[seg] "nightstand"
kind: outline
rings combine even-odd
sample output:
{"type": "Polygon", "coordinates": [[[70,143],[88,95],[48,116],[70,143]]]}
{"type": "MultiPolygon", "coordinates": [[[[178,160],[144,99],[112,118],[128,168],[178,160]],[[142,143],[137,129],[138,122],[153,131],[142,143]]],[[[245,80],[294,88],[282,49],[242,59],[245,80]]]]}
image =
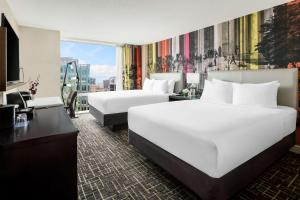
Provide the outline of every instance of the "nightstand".
{"type": "Polygon", "coordinates": [[[176,95],[170,95],[169,97],[169,101],[174,101],[189,100],[193,100],[200,99],[201,96],[200,95],[194,96],[190,96],[176,95]]]}

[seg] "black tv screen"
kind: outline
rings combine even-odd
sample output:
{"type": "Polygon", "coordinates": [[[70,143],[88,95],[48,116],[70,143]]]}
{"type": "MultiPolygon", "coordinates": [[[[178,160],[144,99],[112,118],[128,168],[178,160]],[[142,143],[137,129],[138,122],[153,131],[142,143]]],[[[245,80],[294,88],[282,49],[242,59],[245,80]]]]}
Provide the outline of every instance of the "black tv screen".
{"type": "Polygon", "coordinates": [[[2,14],[1,18],[2,18],[1,22],[1,26],[6,28],[7,30],[7,82],[12,82],[19,81],[19,39],[15,32],[8,21],[4,14],[2,14]]]}

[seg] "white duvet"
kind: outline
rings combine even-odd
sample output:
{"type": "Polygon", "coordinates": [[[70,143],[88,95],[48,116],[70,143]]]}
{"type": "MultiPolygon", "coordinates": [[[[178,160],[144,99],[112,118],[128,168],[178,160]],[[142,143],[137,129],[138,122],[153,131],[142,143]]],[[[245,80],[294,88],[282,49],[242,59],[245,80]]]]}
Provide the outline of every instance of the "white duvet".
{"type": "Polygon", "coordinates": [[[169,100],[169,94],[160,94],[148,91],[140,90],[126,90],[122,91],[114,91],[102,92],[90,93],[88,96],[88,103],[104,114],[108,114],[117,113],[127,112],[130,107],[135,106],[151,104],[155,103],[168,102],[169,100]]]}
{"type": "Polygon", "coordinates": [[[215,178],[219,178],[274,144],[295,130],[296,126],[296,110],[292,108],[280,106],[277,109],[271,108],[240,106],[229,104],[214,104],[201,102],[200,100],[192,100],[133,107],[128,110],[128,121],[129,129],[193,166],[210,176],[215,178]]]}

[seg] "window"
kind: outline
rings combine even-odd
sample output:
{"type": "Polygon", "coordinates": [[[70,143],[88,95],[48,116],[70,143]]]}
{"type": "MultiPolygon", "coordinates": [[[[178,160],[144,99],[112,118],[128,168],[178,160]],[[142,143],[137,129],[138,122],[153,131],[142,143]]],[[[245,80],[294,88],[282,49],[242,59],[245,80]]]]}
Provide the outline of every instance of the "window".
{"type": "Polygon", "coordinates": [[[63,84],[65,72],[68,65],[66,80],[66,85],[63,91],[63,98],[66,99],[71,90],[75,90],[78,88],[78,94],[76,106],[77,106],[76,110],[81,111],[88,110],[88,93],[106,91],[111,90],[115,90],[116,66],[115,59],[116,61],[116,47],[107,45],[95,44],[83,43],[81,42],[61,41],[61,75],[60,73],[61,84],[63,84]],[[72,66],[76,64],[79,78],[79,85],[77,88],[76,80],[77,74],[74,66],[72,66]],[[68,64],[68,63],[72,62],[72,65],[68,64]]]}

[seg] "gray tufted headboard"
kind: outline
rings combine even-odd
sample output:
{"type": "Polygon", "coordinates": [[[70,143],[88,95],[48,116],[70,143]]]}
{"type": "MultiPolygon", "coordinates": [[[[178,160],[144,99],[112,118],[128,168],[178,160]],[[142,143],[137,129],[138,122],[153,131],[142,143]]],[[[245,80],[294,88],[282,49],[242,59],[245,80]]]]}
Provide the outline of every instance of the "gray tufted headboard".
{"type": "Polygon", "coordinates": [[[184,88],[183,75],[182,73],[153,73],[151,74],[150,75],[150,79],[165,80],[173,80],[175,81],[175,85],[174,92],[177,93],[178,93],[184,88]]]}
{"type": "Polygon", "coordinates": [[[293,107],[297,109],[298,105],[298,70],[295,68],[291,69],[281,69],[263,70],[231,71],[218,71],[208,72],[208,79],[210,80],[214,78],[226,81],[245,83],[260,83],[278,80],[280,82],[280,86],[278,92],[278,105],[281,105],[293,107]]]}

